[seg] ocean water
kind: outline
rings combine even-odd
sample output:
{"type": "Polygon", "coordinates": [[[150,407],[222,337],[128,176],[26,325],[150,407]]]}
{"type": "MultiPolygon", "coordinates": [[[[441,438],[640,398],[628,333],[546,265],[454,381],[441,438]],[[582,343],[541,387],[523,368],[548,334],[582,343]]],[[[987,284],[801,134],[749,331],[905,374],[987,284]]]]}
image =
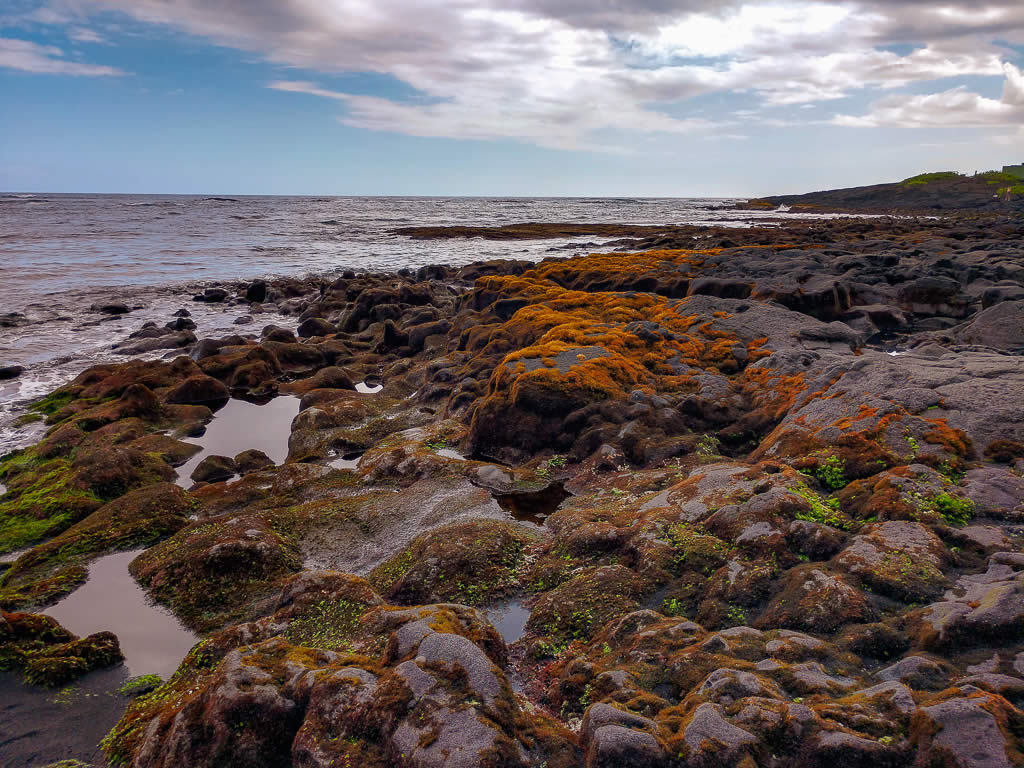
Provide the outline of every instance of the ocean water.
{"type": "Polygon", "coordinates": [[[162,325],[182,306],[192,311],[199,337],[236,332],[256,332],[268,323],[289,324],[286,318],[260,314],[252,325],[234,325],[245,307],[193,303],[190,297],[206,284],[268,276],[290,276],[346,270],[392,270],[435,263],[460,265],[488,258],[539,258],[594,250],[600,238],[580,238],[578,249],[565,249],[571,240],[500,242],[478,240],[417,241],[392,233],[395,228],[420,225],[495,225],[522,222],[608,222],[646,224],[708,224],[743,227],[778,218],[778,214],[729,210],[735,200],[709,199],[256,197],[0,194],[0,365],[21,364],[28,369],[19,379],[0,383],[0,453],[35,440],[39,428],[16,428],[14,422],[28,404],[94,363],[125,358],[111,353],[111,346],[152,319],[162,325]],[[112,319],[88,309],[100,299],[122,301],[138,309],[112,319]],[[3,327],[3,315],[16,312],[26,316],[16,327],[3,327]]]}

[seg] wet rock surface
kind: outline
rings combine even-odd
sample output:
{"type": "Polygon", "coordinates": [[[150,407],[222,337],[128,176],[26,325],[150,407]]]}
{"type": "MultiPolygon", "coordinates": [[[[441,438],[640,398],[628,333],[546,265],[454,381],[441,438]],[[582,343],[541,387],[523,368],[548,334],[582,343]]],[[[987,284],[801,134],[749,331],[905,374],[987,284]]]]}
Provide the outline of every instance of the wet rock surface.
{"type": "MultiPolygon", "coordinates": [[[[0,578],[0,660],[37,683],[55,682],[116,661],[116,637],[75,638],[34,613],[80,587],[90,562],[112,552],[147,547],[129,566],[142,588],[202,638],[167,681],[133,699],[103,745],[110,763],[140,766],[779,766],[1013,766],[1021,764],[1024,692],[1024,375],[1019,306],[1024,290],[1024,248],[1018,219],[962,217],[955,219],[849,220],[730,232],[689,228],[619,231],[634,250],[528,264],[506,261],[394,274],[345,274],[325,280],[273,280],[201,292],[201,302],[275,306],[298,320],[298,333],[268,325],[261,333],[193,341],[165,359],[96,366],[33,406],[49,429],[39,444],[0,460],[0,551],[21,553],[0,578]]],[[[191,331],[182,324],[130,340],[147,344],[191,331]]],[[[539,237],[529,229],[493,236],[539,237]]]]}

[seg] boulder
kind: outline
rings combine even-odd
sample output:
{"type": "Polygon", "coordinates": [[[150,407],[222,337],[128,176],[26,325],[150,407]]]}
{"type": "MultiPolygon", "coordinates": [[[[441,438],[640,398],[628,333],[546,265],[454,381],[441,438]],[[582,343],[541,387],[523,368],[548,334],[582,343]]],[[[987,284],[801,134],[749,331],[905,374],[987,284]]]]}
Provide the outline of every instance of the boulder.
{"type": "Polygon", "coordinates": [[[196,482],[216,482],[228,479],[237,473],[237,468],[234,461],[230,457],[211,455],[202,459],[190,475],[190,479],[196,482]]]}
{"type": "Polygon", "coordinates": [[[252,303],[262,303],[266,301],[268,293],[268,288],[266,280],[257,280],[246,286],[245,299],[252,303]]]}
{"type": "Polygon", "coordinates": [[[206,288],[202,294],[193,297],[193,301],[208,303],[220,303],[225,301],[229,297],[229,292],[222,288],[206,288]]]}
{"type": "Polygon", "coordinates": [[[1008,716],[1020,722],[1021,714],[1017,712],[1000,697],[992,695],[975,695],[966,697],[953,697],[932,705],[921,707],[915,716],[913,737],[917,748],[917,764],[922,766],[947,765],[959,768],[1011,768],[1019,763],[1020,753],[1017,738],[1005,730],[1008,716]]]}
{"type": "Polygon", "coordinates": [[[131,312],[131,308],[125,303],[116,301],[100,302],[94,303],[89,307],[92,311],[114,316],[126,314],[131,312]]]}
{"type": "Polygon", "coordinates": [[[208,405],[207,404],[225,403],[230,397],[230,393],[227,387],[220,381],[212,377],[204,375],[196,375],[188,378],[169,391],[165,397],[168,403],[208,405]]]}
{"type": "Polygon", "coordinates": [[[1024,348],[1024,300],[1000,302],[979,312],[962,325],[948,331],[961,343],[986,346],[1009,351],[1024,348]]]}
{"type": "Polygon", "coordinates": [[[233,462],[234,466],[238,473],[242,475],[268,468],[274,466],[274,462],[262,451],[255,449],[250,449],[240,453],[234,457],[233,462]]]}
{"type": "Polygon", "coordinates": [[[8,365],[4,366],[0,366],[0,381],[14,379],[21,375],[25,370],[23,366],[17,365],[8,365]]]}
{"type": "Polygon", "coordinates": [[[314,317],[305,320],[298,326],[297,335],[301,338],[308,338],[318,336],[327,336],[337,332],[336,327],[324,318],[314,317]]]}

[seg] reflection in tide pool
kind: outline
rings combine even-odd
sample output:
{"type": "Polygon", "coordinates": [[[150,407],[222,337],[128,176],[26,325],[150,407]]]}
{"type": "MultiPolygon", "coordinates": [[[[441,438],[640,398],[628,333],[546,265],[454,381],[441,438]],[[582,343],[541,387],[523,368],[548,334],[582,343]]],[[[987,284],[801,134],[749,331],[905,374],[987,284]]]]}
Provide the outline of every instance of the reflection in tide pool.
{"type": "Polygon", "coordinates": [[[167,609],[153,604],[128,571],[129,564],[143,550],[136,550],[105,556],[90,564],[88,582],[60,602],[44,611],[73,633],[82,637],[101,631],[110,631],[117,635],[127,668],[131,675],[158,674],[166,679],[174,672],[186,654],[199,638],[184,627],[167,609]]]}
{"type": "Polygon", "coordinates": [[[556,512],[562,502],[569,498],[572,494],[565,490],[563,483],[557,482],[537,491],[517,492],[504,494],[494,493],[493,496],[501,508],[510,514],[516,521],[531,523],[539,526],[543,526],[547,517],[556,512]]]}
{"type": "Polygon", "coordinates": [[[499,633],[507,644],[514,643],[524,636],[530,614],[530,610],[524,606],[525,598],[513,598],[494,605],[485,611],[488,619],[499,633]]]}
{"type": "Polygon", "coordinates": [[[245,450],[254,449],[262,451],[276,464],[284,462],[287,457],[291,423],[299,411],[300,399],[289,396],[281,396],[262,404],[233,398],[217,412],[202,436],[184,441],[199,446],[203,449],[177,470],[179,486],[186,488],[192,487],[191,473],[206,456],[217,455],[232,458],[245,450]]]}
{"type": "Polygon", "coordinates": [[[379,383],[373,384],[364,381],[356,384],[355,387],[357,392],[365,394],[375,394],[383,389],[383,385],[379,383]]]}

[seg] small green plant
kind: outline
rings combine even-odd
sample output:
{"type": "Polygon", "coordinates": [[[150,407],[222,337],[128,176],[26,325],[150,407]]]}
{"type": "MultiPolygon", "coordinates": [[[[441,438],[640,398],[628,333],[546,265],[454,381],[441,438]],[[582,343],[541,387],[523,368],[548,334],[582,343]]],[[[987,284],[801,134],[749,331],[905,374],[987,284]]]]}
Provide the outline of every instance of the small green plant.
{"type": "Polygon", "coordinates": [[[661,612],[668,616],[682,616],[684,613],[684,607],[681,601],[677,598],[673,598],[669,599],[664,599],[661,612]]]}
{"type": "Polygon", "coordinates": [[[584,691],[579,700],[579,705],[581,710],[585,710],[590,704],[593,691],[592,692],[592,687],[589,683],[585,685],[584,691]]]}
{"type": "Polygon", "coordinates": [[[720,441],[712,435],[703,434],[696,444],[695,453],[701,457],[714,457],[720,455],[720,441]]]}
{"type": "Polygon", "coordinates": [[[848,481],[845,475],[845,460],[836,455],[832,455],[819,464],[814,473],[818,480],[834,491],[839,490],[847,485],[848,481]]]}
{"type": "Polygon", "coordinates": [[[435,451],[443,450],[448,448],[448,442],[446,437],[441,436],[433,438],[424,443],[428,449],[435,451]]]}
{"type": "Polygon", "coordinates": [[[820,523],[836,528],[848,529],[850,525],[848,518],[842,514],[839,500],[833,496],[823,499],[805,484],[801,483],[788,489],[802,498],[809,503],[810,507],[807,511],[798,511],[795,518],[820,523]]]}
{"type": "Polygon", "coordinates": [[[932,507],[950,524],[956,526],[964,526],[973,518],[975,506],[972,500],[953,496],[946,492],[942,492],[931,499],[932,507]]]}
{"type": "Polygon", "coordinates": [[[541,656],[558,658],[569,648],[570,640],[566,639],[559,641],[539,641],[536,645],[537,653],[541,656]]]}
{"type": "Polygon", "coordinates": [[[737,626],[746,625],[747,619],[745,612],[741,606],[735,605],[730,605],[726,613],[726,619],[731,626],[737,626]]]}
{"type": "Polygon", "coordinates": [[[938,468],[938,471],[949,479],[953,484],[958,484],[964,479],[965,475],[964,470],[949,460],[944,460],[938,468]]]}
{"type": "Polygon", "coordinates": [[[905,434],[905,439],[910,449],[912,456],[917,456],[919,449],[919,445],[917,440],[909,432],[905,434]]]}

